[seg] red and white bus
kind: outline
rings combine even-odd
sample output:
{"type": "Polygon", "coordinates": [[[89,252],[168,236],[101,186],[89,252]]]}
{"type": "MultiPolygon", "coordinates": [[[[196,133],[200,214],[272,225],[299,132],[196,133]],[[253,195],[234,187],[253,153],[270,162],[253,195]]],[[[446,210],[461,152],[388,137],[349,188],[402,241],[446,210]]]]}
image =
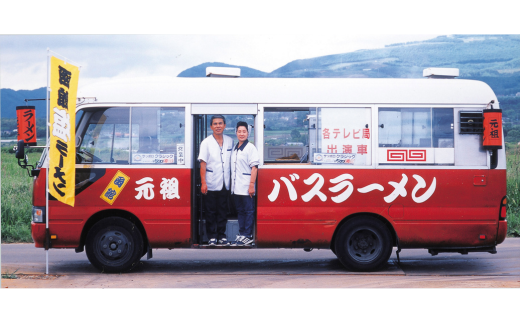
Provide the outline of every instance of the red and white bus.
{"type": "MultiPolygon", "coordinates": [[[[79,88],[76,123],[76,162],[75,207],[70,207],[49,196],[49,230],[46,234],[46,152],[42,156],[34,182],[32,235],[37,248],[69,248],[85,252],[96,269],[108,272],[131,270],[145,254],[151,257],[153,248],[270,248],[331,249],[347,269],[366,271],[379,269],[387,263],[393,248],[425,248],[433,255],[442,252],[496,252],[496,246],[506,238],[506,163],[504,149],[487,150],[483,145],[483,110],[499,107],[497,98],[489,86],[479,81],[456,79],[368,79],[172,78],[161,82],[139,79],[118,83],[107,82],[79,88]],[[214,114],[226,115],[226,133],[236,140],[234,126],[239,119],[251,125],[250,137],[261,157],[257,185],[254,245],[245,247],[208,247],[197,157],[200,142],[210,134],[209,119],[214,114]]],[[[238,230],[237,217],[231,214],[227,226],[228,240],[234,240],[238,230]]]]}

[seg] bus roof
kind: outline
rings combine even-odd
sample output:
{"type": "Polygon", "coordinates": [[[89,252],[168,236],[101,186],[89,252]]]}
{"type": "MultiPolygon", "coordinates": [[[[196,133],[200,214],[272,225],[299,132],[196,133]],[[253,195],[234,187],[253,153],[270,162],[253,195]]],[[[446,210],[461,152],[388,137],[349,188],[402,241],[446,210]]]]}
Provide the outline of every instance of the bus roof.
{"type": "Polygon", "coordinates": [[[98,103],[247,103],[270,104],[445,104],[451,105],[476,104],[487,104],[492,100],[498,101],[492,89],[482,81],[454,79],[396,79],[386,78],[382,79],[366,78],[185,78],[169,77],[160,79],[132,78],[117,82],[111,81],[100,82],[82,86],[78,93],[78,97],[96,97],[98,103]]]}

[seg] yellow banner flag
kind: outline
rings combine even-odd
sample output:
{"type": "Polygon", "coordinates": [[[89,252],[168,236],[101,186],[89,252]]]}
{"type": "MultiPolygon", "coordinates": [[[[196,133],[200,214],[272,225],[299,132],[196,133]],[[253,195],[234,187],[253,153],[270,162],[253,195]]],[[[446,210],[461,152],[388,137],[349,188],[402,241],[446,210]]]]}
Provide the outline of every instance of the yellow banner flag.
{"type": "Polygon", "coordinates": [[[50,158],[49,169],[49,193],[59,201],[74,207],[75,194],[75,115],[77,92],[79,73],[79,68],[54,57],[51,57],[50,72],[50,141],[49,154],[50,158]]]}

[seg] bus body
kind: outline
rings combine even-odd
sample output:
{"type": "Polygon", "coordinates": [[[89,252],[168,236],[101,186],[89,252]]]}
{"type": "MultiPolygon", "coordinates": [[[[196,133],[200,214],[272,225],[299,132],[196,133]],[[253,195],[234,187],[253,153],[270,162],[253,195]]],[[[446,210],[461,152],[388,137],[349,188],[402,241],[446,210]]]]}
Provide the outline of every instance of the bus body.
{"type": "MultiPolygon", "coordinates": [[[[493,99],[498,109],[498,100],[488,85],[479,81],[448,79],[336,79],[174,78],[159,82],[131,79],[123,83],[105,83],[82,87],[77,98],[97,97],[78,104],[76,122],[76,194],[74,207],[67,206],[49,195],[49,233],[45,228],[45,214],[32,222],[32,234],[36,247],[43,248],[48,238],[51,248],[74,248],[78,253],[86,248],[88,258],[94,266],[107,272],[130,270],[152,248],[208,248],[197,158],[200,142],[211,133],[208,123],[212,114],[223,114],[227,120],[225,133],[235,140],[234,127],[239,119],[251,125],[250,138],[261,156],[257,184],[254,245],[240,248],[330,248],[349,270],[374,270],[386,264],[394,245],[400,248],[426,248],[434,255],[440,252],[496,252],[495,246],[504,241],[507,229],[505,217],[506,166],[504,149],[489,151],[482,146],[482,126],[477,122],[493,99]]],[[[39,162],[40,172],[34,182],[33,203],[35,211],[45,209],[45,172],[48,162],[45,152],[39,162]]],[[[238,230],[237,217],[230,212],[227,227],[228,240],[234,240],[238,230]]]]}

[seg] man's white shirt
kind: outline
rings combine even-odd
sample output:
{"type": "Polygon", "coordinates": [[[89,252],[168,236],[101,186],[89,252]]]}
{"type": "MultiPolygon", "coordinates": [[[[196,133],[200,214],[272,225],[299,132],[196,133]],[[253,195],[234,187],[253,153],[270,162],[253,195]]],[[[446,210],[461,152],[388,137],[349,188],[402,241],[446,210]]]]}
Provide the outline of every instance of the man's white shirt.
{"type": "Polygon", "coordinates": [[[206,183],[209,191],[219,191],[222,189],[224,180],[226,189],[229,190],[230,186],[230,161],[234,140],[230,137],[223,134],[223,145],[221,148],[213,135],[211,135],[202,141],[198,158],[199,162],[202,161],[206,162],[206,183]]]}
{"type": "Polygon", "coordinates": [[[256,147],[251,143],[246,140],[238,150],[235,145],[233,149],[231,157],[231,174],[232,182],[231,193],[238,195],[249,195],[249,187],[251,180],[251,173],[252,167],[259,165],[259,156],[256,147]]]}

